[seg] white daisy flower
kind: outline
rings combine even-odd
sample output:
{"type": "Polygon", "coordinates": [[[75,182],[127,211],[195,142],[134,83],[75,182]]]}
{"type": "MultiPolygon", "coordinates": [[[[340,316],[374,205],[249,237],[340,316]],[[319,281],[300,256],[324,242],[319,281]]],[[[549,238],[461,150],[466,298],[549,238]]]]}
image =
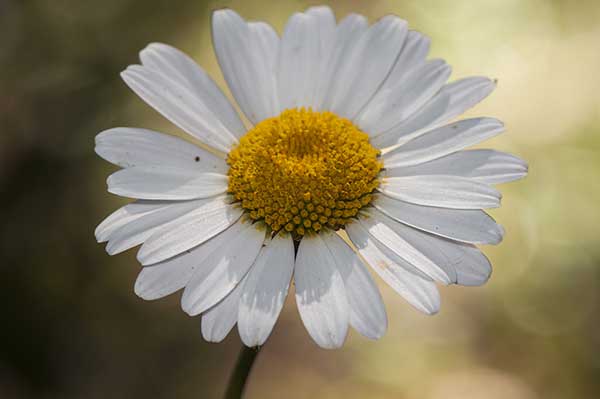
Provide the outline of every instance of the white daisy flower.
{"type": "Polygon", "coordinates": [[[503,123],[490,117],[451,121],[490,94],[496,83],[484,77],[471,77],[447,83],[452,69],[441,59],[427,60],[430,38],[408,29],[406,21],[390,15],[369,26],[365,17],[353,13],[338,23],[329,7],[314,7],[291,16],[280,38],[269,24],[245,21],[232,10],[219,10],[211,16],[215,52],[232,95],[252,126],[247,126],[212,79],[186,55],[165,44],[151,44],[140,53],[141,64],[128,67],[121,76],[133,91],[183,131],[227,156],[222,157],[174,136],[136,128],[113,128],[96,137],[96,153],[122,168],[108,178],[108,192],[137,200],[116,211],[97,227],[96,236],[111,256],[141,244],[137,257],[143,267],[135,284],[135,294],[150,301],[183,289],[181,306],[188,315],[202,315],[202,334],[207,341],[221,342],[236,323],[242,340],[248,346],[260,346],[268,338],[282,309],[293,275],[297,307],[308,333],[323,349],[342,346],[349,325],[368,338],[377,339],[385,333],[387,320],[383,302],[366,264],[414,307],[427,314],[437,313],[441,303],[436,283],[476,286],[487,282],[491,272],[490,262],[475,245],[500,243],[504,230],[482,209],[499,207],[501,194],[491,185],[525,177],[527,163],[511,155],[493,150],[464,150],[503,131],[503,123]],[[344,230],[354,249],[340,235],[344,230]]]}

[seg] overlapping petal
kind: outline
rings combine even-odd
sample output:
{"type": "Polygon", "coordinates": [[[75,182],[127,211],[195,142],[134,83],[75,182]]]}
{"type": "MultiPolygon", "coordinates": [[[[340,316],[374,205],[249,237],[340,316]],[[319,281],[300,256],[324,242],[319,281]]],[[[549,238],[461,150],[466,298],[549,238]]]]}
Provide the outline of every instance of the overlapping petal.
{"type": "Polygon", "coordinates": [[[259,346],[263,344],[270,334],[277,320],[287,296],[290,281],[294,268],[294,246],[291,235],[280,233],[266,243],[257,258],[248,275],[247,280],[244,284],[240,300],[238,315],[238,328],[242,341],[248,346],[259,346]]]}
{"type": "MultiPolygon", "coordinates": [[[[135,293],[143,299],[158,299],[184,288],[181,305],[189,315],[202,315],[202,336],[208,341],[221,342],[237,322],[241,340],[250,347],[263,345],[275,327],[294,275],[296,304],[301,318],[312,339],[322,348],[342,347],[350,325],[367,338],[378,339],[386,332],[387,318],[381,295],[363,262],[369,264],[383,280],[421,312],[434,315],[440,309],[440,296],[435,284],[482,285],[491,277],[491,263],[475,245],[500,243],[505,232],[483,209],[500,206],[501,194],[491,185],[520,179],[527,174],[527,164],[515,156],[492,150],[464,150],[504,131],[502,122],[490,117],[451,121],[493,92],[496,82],[484,77],[469,77],[446,84],[452,69],[442,60],[427,60],[430,38],[407,28],[407,22],[390,15],[369,26],[365,17],[351,13],[337,25],[332,9],[322,5],[291,16],[280,36],[265,22],[248,22],[230,9],[218,10],[211,17],[215,53],[230,91],[247,119],[254,125],[287,109],[301,107],[330,112],[348,119],[369,135],[372,146],[382,149],[380,183],[369,207],[361,209],[356,220],[343,226],[358,253],[335,232],[325,229],[301,237],[294,254],[294,235],[283,232],[273,234],[241,217],[245,210],[228,195],[228,165],[223,158],[184,140],[145,129],[117,128],[100,133],[96,139],[96,153],[108,161],[123,168],[108,177],[109,192],[137,200],[108,216],[95,230],[98,242],[108,241],[107,250],[112,255],[141,244],[137,259],[145,266],[136,280],[135,293]]],[[[145,101],[181,129],[215,149],[227,153],[237,145],[247,130],[236,110],[212,79],[188,56],[168,45],[153,42],[140,53],[141,65],[130,66],[121,74],[126,83],[145,101]]]]}
{"type": "Polygon", "coordinates": [[[360,253],[370,265],[387,284],[417,309],[426,314],[434,314],[438,312],[440,307],[440,296],[434,282],[412,272],[402,264],[402,259],[394,255],[392,251],[386,249],[373,238],[365,228],[358,223],[352,223],[346,227],[349,237],[360,253]]]}
{"type": "Polygon", "coordinates": [[[138,253],[138,259],[142,265],[154,264],[180,254],[205,242],[230,226],[240,218],[242,211],[238,206],[232,205],[227,197],[218,197],[202,200],[201,204],[193,210],[181,217],[177,218],[166,224],[156,231],[146,240],[138,253]]]}
{"type": "Polygon", "coordinates": [[[276,116],[280,110],[275,76],[273,72],[273,60],[278,52],[279,42],[265,23],[259,30],[257,24],[252,27],[231,9],[224,9],[213,12],[212,21],[212,34],[215,53],[228,86],[241,109],[249,120],[255,124],[266,118],[276,116]]]}
{"type": "Polygon", "coordinates": [[[382,337],[387,327],[387,317],[381,296],[377,287],[359,257],[343,240],[340,236],[332,232],[327,232],[322,235],[324,241],[336,262],[338,270],[344,281],[348,303],[350,309],[349,322],[351,326],[363,335],[371,339],[378,339],[382,337]]]}
{"type": "Polygon", "coordinates": [[[338,348],[343,345],[347,332],[350,315],[350,311],[343,277],[338,269],[335,259],[319,235],[306,237],[301,241],[296,258],[295,272],[296,302],[302,320],[306,328],[313,339],[319,346],[329,349],[338,348]]]}

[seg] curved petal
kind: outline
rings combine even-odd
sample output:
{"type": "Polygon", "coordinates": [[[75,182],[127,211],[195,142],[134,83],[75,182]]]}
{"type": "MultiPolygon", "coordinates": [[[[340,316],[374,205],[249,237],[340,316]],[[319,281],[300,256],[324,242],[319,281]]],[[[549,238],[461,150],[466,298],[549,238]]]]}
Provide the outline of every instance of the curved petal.
{"type": "Polygon", "coordinates": [[[321,54],[327,54],[326,50],[330,48],[335,38],[336,21],[335,16],[331,8],[327,6],[312,6],[307,9],[305,13],[313,17],[317,20],[318,28],[320,31],[319,38],[320,36],[321,54]]]}
{"type": "Polygon", "coordinates": [[[391,15],[383,18],[369,28],[360,38],[352,51],[347,53],[348,57],[340,64],[341,68],[335,74],[335,85],[331,89],[331,96],[326,108],[338,115],[352,120],[367,103],[377,91],[388,75],[395,62],[407,35],[407,23],[399,18],[391,15]]]}
{"type": "Polygon", "coordinates": [[[137,258],[143,266],[156,263],[172,257],[203,243],[230,226],[240,218],[242,211],[239,207],[229,204],[227,197],[221,197],[205,199],[199,207],[185,215],[166,224],[156,231],[143,245],[138,253],[137,258]]]}
{"type": "Polygon", "coordinates": [[[192,277],[196,269],[202,266],[211,254],[217,249],[227,245],[240,234],[241,231],[246,228],[246,224],[239,220],[235,224],[204,243],[181,254],[154,265],[144,267],[138,276],[134,289],[136,294],[140,297],[146,300],[154,300],[171,294],[185,287],[192,277]]]}
{"type": "Polygon", "coordinates": [[[99,243],[104,242],[109,240],[116,230],[129,223],[145,215],[146,214],[171,205],[171,202],[151,201],[136,201],[120,208],[113,212],[100,223],[95,230],[95,237],[99,243]]]}
{"type": "Polygon", "coordinates": [[[425,63],[430,47],[431,39],[425,35],[419,32],[410,30],[407,35],[401,51],[391,70],[389,75],[384,83],[383,88],[395,85],[402,80],[414,69],[425,63]]]}
{"type": "Polygon", "coordinates": [[[452,119],[462,114],[473,107],[487,97],[496,88],[496,82],[486,77],[473,76],[465,78],[449,83],[440,90],[440,94],[445,94],[449,96],[450,102],[444,114],[437,121],[443,123],[452,119]]]}
{"type": "Polygon", "coordinates": [[[309,15],[296,12],[289,20],[282,35],[279,55],[277,81],[278,93],[281,109],[287,109],[312,106],[318,82],[319,62],[321,56],[320,51],[320,40],[317,19],[309,15]]]}
{"type": "Polygon", "coordinates": [[[397,221],[421,230],[440,236],[459,241],[476,244],[497,244],[502,240],[504,232],[501,226],[482,210],[472,210],[452,209],[424,206],[409,203],[380,195],[373,203],[374,207],[393,219],[397,221]]]}
{"type": "Polygon", "coordinates": [[[372,139],[372,144],[378,148],[385,148],[400,145],[431,130],[440,126],[463,113],[474,106],[490,94],[496,86],[493,80],[483,77],[468,77],[445,85],[439,92],[422,107],[407,119],[384,133],[372,139]]]}
{"type": "Polygon", "coordinates": [[[352,223],[346,226],[346,230],[351,240],[358,250],[368,263],[379,275],[387,284],[418,310],[426,314],[432,315],[438,312],[440,307],[440,298],[439,293],[434,283],[408,271],[405,267],[400,266],[395,260],[393,254],[388,253],[376,244],[376,240],[370,236],[366,229],[358,223],[352,223]]]}
{"type": "Polygon", "coordinates": [[[357,254],[344,242],[342,238],[333,232],[323,234],[323,239],[336,262],[337,267],[344,281],[350,312],[349,322],[351,326],[364,336],[371,339],[379,339],[384,335],[387,328],[387,317],[381,295],[375,283],[357,254]]]}
{"type": "Polygon", "coordinates": [[[501,193],[489,185],[465,178],[453,176],[433,175],[413,176],[385,178],[382,182],[378,190],[389,197],[408,202],[421,205],[457,209],[477,209],[496,208],[500,206],[501,193]]]}
{"type": "Polygon", "coordinates": [[[525,177],[528,171],[528,166],[526,162],[517,157],[510,154],[488,149],[470,150],[460,151],[432,161],[417,165],[405,167],[393,168],[385,171],[385,176],[392,177],[424,175],[448,175],[469,178],[484,183],[491,184],[495,184],[513,181],[525,177]]]}
{"type": "Polygon", "coordinates": [[[433,130],[406,143],[384,154],[383,159],[386,168],[393,168],[403,166],[409,166],[418,164],[433,160],[463,149],[467,147],[488,139],[497,135],[504,131],[504,125],[499,120],[491,118],[474,118],[459,121],[433,130]]]}
{"type": "Polygon", "coordinates": [[[358,219],[361,226],[367,230],[370,235],[388,248],[397,255],[429,277],[437,281],[447,285],[456,280],[455,274],[448,274],[447,271],[439,266],[392,229],[390,226],[390,219],[375,209],[371,209],[366,213],[367,217],[358,219]]]}
{"type": "Polygon", "coordinates": [[[222,341],[229,333],[237,321],[238,315],[239,303],[243,287],[247,279],[247,275],[226,297],[217,304],[202,314],[201,323],[201,330],[203,338],[207,341],[217,343],[222,341]]]}
{"type": "Polygon", "coordinates": [[[238,138],[244,135],[246,130],[235,109],[217,85],[203,69],[188,56],[174,47],[160,43],[152,43],[140,52],[140,60],[144,66],[152,69],[166,77],[173,79],[183,86],[190,87],[190,91],[225,125],[228,130],[238,138]]]}
{"type": "Polygon", "coordinates": [[[325,53],[325,57],[321,61],[324,65],[322,68],[322,73],[315,100],[316,108],[321,111],[329,110],[334,100],[335,95],[333,94],[338,86],[339,72],[350,57],[355,49],[356,43],[368,28],[368,22],[364,16],[356,14],[351,14],[342,20],[335,30],[332,44],[329,51],[325,53]]]}
{"type": "Polygon", "coordinates": [[[450,282],[465,285],[480,285],[486,282],[491,273],[491,266],[489,260],[475,246],[454,241],[432,235],[418,230],[395,221],[383,215],[379,214],[376,218],[402,239],[445,272],[450,278],[450,282]]]}
{"type": "Polygon", "coordinates": [[[207,310],[219,302],[234,289],[243,278],[256,260],[265,238],[265,231],[257,229],[252,223],[245,223],[245,228],[228,242],[215,250],[201,266],[196,269],[192,278],[186,286],[181,301],[182,309],[191,316],[199,314],[207,310]]]}
{"type": "Polygon", "coordinates": [[[280,111],[277,95],[276,81],[271,62],[278,50],[271,47],[275,44],[272,33],[268,34],[272,37],[266,42],[257,30],[249,28],[248,24],[234,11],[227,9],[214,11],[212,18],[212,34],[214,47],[217,58],[226,81],[234,97],[247,118],[254,124],[264,119],[278,115],[280,111]]]}
{"type": "Polygon", "coordinates": [[[262,22],[248,22],[248,27],[250,32],[250,36],[257,46],[259,52],[265,59],[266,66],[275,77],[276,72],[278,52],[280,39],[274,29],[266,23],[262,22]]]}
{"type": "Polygon", "coordinates": [[[236,137],[211,110],[203,99],[199,98],[190,88],[173,79],[162,74],[153,69],[133,64],[120,74],[130,88],[148,104],[176,125],[197,139],[223,152],[227,152],[238,142],[236,137]]]}
{"type": "Polygon", "coordinates": [[[371,136],[377,136],[407,119],[419,109],[438,92],[451,74],[451,67],[442,60],[433,60],[413,69],[401,80],[395,84],[380,89],[374,97],[360,114],[356,121],[363,131],[367,132],[371,136]]]}
{"type": "Polygon", "coordinates": [[[177,168],[197,172],[208,172],[226,174],[228,170],[225,160],[195,145],[177,137],[144,129],[119,127],[106,130],[98,134],[95,139],[95,150],[98,155],[109,162],[124,168],[136,166],[145,167],[156,166],[177,168]]]}
{"type": "Polygon", "coordinates": [[[124,223],[110,234],[108,243],[106,247],[107,252],[111,255],[119,253],[143,243],[162,226],[174,219],[178,218],[188,213],[202,205],[202,200],[197,200],[193,201],[171,202],[162,202],[154,201],[149,204],[137,202],[125,206],[121,208],[127,216],[123,215],[124,223]]]}
{"type": "Polygon", "coordinates": [[[389,130],[371,138],[372,145],[377,148],[382,149],[384,153],[389,151],[435,128],[437,122],[445,113],[450,103],[450,97],[446,94],[439,93],[434,96],[422,107],[407,118],[389,130]]]}
{"type": "Polygon", "coordinates": [[[295,271],[296,302],[302,320],[307,330],[313,339],[320,347],[328,349],[338,348],[343,345],[347,332],[350,312],[343,279],[337,268],[335,260],[319,235],[305,236],[300,243],[296,260],[295,271]]]}
{"type": "Polygon", "coordinates": [[[315,6],[307,9],[306,14],[314,18],[317,26],[320,47],[319,54],[316,81],[316,86],[313,98],[307,105],[311,106],[315,110],[319,110],[326,93],[327,88],[329,84],[329,80],[328,70],[334,49],[333,45],[336,38],[336,20],[333,12],[330,7],[324,6],[315,6]]]}
{"type": "Polygon", "coordinates": [[[228,188],[228,177],[222,174],[214,173],[200,173],[182,169],[157,166],[132,167],[115,172],[107,178],[108,192],[125,197],[150,200],[187,200],[212,197],[226,192],[228,188]]]}
{"type": "Polygon", "coordinates": [[[251,347],[263,345],[270,334],[278,318],[287,296],[288,290],[294,267],[294,245],[291,235],[287,234],[283,235],[280,233],[267,243],[258,256],[247,277],[240,300],[238,316],[238,328],[240,336],[245,345],[251,347]]]}

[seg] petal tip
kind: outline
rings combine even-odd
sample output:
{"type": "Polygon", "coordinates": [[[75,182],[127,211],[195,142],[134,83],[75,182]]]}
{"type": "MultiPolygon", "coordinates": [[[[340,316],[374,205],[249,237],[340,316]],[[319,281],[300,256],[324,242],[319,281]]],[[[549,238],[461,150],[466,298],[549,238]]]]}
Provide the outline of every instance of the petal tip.
{"type": "Polygon", "coordinates": [[[243,20],[239,14],[233,10],[229,8],[225,7],[217,9],[216,9],[212,12],[211,19],[213,23],[220,22],[228,18],[232,18],[236,19],[243,20]]]}

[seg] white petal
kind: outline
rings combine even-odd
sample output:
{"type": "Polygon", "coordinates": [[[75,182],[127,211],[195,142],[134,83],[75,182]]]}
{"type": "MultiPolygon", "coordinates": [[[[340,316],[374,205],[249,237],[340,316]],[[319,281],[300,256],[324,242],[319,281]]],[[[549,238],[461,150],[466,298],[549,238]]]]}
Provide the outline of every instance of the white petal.
{"type": "Polygon", "coordinates": [[[307,9],[305,13],[311,16],[316,18],[319,27],[321,40],[321,44],[325,50],[328,46],[328,42],[330,46],[333,42],[335,34],[336,22],[335,16],[331,8],[327,6],[312,6],[307,9]]]}
{"type": "Polygon", "coordinates": [[[460,151],[432,161],[414,166],[394,168],[385,171],[385,176],[391,177],[423,175],[449,175],[470,178],[483,183],[492,184],[502,183],[517,180],[526,176],[528,171],[528,167],[526,162],[510,154],[487,149],[472,150],[460,151]]]}
{"type": "MultiPolygon", "coordinates": [[[[492,275],[492,267],[488,258],[475,246],[467,244],[463,244],[458,246],[454,243],[450,243],[446,240],[446,249],[441,249],[442,252],[446,251],[448,259],[455,258],[454,266],[457,276],[456,284],[466,286],[480,286],[486,283],[492,275]]],[[[449,263],[454,262],[451,259],[449,263]]]]}
{"type": "Polygon", "coordinates": [[[335,260],[319,235],[305,236],[300,243],[296,259],[295,272],[296,301],[301,318],[307,330],[313,339],[320,347],[328,349],[338,348],[343,345],[347,332],[350,313],[343,280],[337,268],[335,260]]]}
{"type": "Polygon", "coordinates": [[[136,256],[142,265],[147,265],[159,262],[179,254],[201,244],[233,224],[242,215],[242,210],[234,205],[230,205],[225,197],[204,199],[201,206],[191,212],[168,223],[155,232],[144,244],[136,256]]]}
{"type": "Polygon", "coordinates": [[[280,107],[278,103],[275,76],[273,72],[272,59],[277,50],[264,45],[268,43],[273,44],[273,40],[265,41],[256,29],[250,29],[248,24],[236,13],[231,10],[225,9],[214,12],[212,18],[212,35],[215,52],[225,79],[232,93],[240,107],[250,121],[255,124],[264,119],[278,115],[280,107]]]}
{"type": "Polygon", "coordinates": [[[110,239],[106,248],[107,252],[111,255],[119,253],[143,243],[146,240],[159,228],[170,221],[188,213],[200,206],[202,201],[197,200],[195,201],[187,201],[166,203],[162,202],[154,201],[150,204],[136,202],[125,206],[123,208],[129,217],[123,219],[127,222],[113,231],[110,235],[110,239]]]}
{"type": "Polygon", "coordinates": [[[223,300],[202,314],[201,329],[203,338],[207,341],[217,343],[222,341],[229,333],[237,321],[238,315],[239,302],[244,284],[247,277],[247,275],[223,300]]]}
{"type": "Polygon", "coordinates": [[[410,272],[399,264],[394,257],[393,253],[384,251],[369,234],[359,223],[352,223],[346,226],[346,230],[351,240],[358,250],[368,263],[379,275],[386,283],[418,310],[426,314],[434,314],[438,312],[440,307],[440,298],[439,293],[434,283],[410,272]]]}
{"type": "Polygon", "coordinates": [[[489,95],[495,87],[495,83],[490,79],[482,77],[469,77],[447,84],[430,100],[409,118],[382,134],[372,139],[372,144],[378,148],[384,148],[402,144],[431,130],[444,124],[468,110],[489,95]]]}
{"type": "Polygon", "coordinates": [[[380,214],[379,219],[396,234],[402,238],[425,257],[429,259],[447,274],[450,278],[450,282],[465,285],[480,285],[486,282],[491,273],[491,266],[489,260],[475,246],[454,241],[432,235],[402,224],[380,214]]]}
{"type": "Polygon", "coordinates": [[[332,232],[323,234],[323,239],[335,260],[339,271],[344,281],[348,303],[350,307],[350,325],[363,335],[371,339],[378,339],[383,336],[387,328],[387,318],[384,305],[378,288],[357,254],[336,234],[332,232]]]}
{"type": "Polygon", "coordinates": [[[449,274],[420,251],[393,230],[390,222],[397,223],[373,208],[364,213],[368,216],[359,218],[359,222],[368,232],[373,237],[388,248],[397,255],[431,278],[446,285],[452,283],[456,279],[454,274],[449,274]]]}
{"type": "Polygon", "coordinates": [[[463,242],[478,244],[497,244],[502,240],[504,231],[491,217],[481,210],[468,210],[421,206],[379,195],[373,203],[376,208],[393,219],[408,225],[430,233],[463,242]]]}
{"type": "Polygon", "coordinates": [[[183,86],[190,87],[190,92],[196,96],[226,127],[233,134],[238,138],[245,134],[246,130],[235,109],[216,84],[205,71],[188,56],[174,47],[160,43],[151,43],[139,54],[143,65],[152,69],[168,78],[175,80],[183,86]]]}
{"type": "Polygon", "coordinates": [[[363,34],[355,45],[355,47],[341,63],[340,67],[335,76],[335,86],[331,90],[331,99],[328,103],[330,110],[338,115],[349,119],[353,119],[378,90],[393,66],[401,49],[407,34],[407,23],[396,16],[386,16],[373,25],[363,34]]]}
{"type": "Polygon", "coordinates": [[[296,13],[289,20],[282,35],[279,56],[277,82],[280,104],[282,109],[287,109],[313,106],[312,101],[315,96],[319,68],[320,50],[319,31],[316,18],[305,14],[296,13]]]}
{"type": "Polygon", "coordinates": [[[122,78],[132,90],[146,102],[174,124],[201,141],[223,152],[228,152],[237,142],[237,137],[231,132],[227,128],[203,101],[187,87],[176,81],[152,69],[138,65],[132,65],[121,73],[122,78]]]}
{"type": "Polygon", "coordinates": [[[495,81],[485,77],[467,77],[448,84],[441,89],[439,94],[446,94],[450,97],[450,102],[444,115],[439,118],[439,122],[443,123],[452,119],[462,114],[477,104],[489,95],[495,89],[496,85],[495,81]]]}
{"type": "Polygon", "coordinates": [[[262,246],[265,236],[264,229],[259,230],[256,226],[247,222],[245,228],[236,236],[232,238],[229,242],[213,251],[210,256],[201,266],[197,268],[192,278],[186,286],[181,301],[182,309],[191,316],[199,314],[210,308],[220,301],[236,287],[246,274],[254,262],[262,246]]]}
{"type": "Polygon", "coordinates": [[[425,63],[430,47],[431,42],[430,38],[416,31],[409,31],[402,48],[401,52],[384,84],[384,87],[392,85],[395,85],[406,77],[409,72],[425,63]]]}
{"type": "Polygon", "coordinates": [[[453,176],[433,175],[413,176],[384,178],[378,190],[388,196],[400,200],[416,204],[428,206],[458,209],[478,209],[495,208],[500,206],[501,193],[489,185],[465,178],[453,176]]]}
{"type": "Polygon", "coordinates": [[[330,109],[333,101],[335,97],[334,93],[337,86],[341,91],[341,87],[338,82],[339,78],[339,72],[355,50],[356,43],[368,28],[368,23],[365,17],[355,14],[351,14],[342,20],[335,30],[332,44],[320,63],[324,64],[320,70],[320,79],[315,100],[316,108],[321,111],[330,109]]]}
{"type": "Polygon", "coordinates": [[[374,147],[384,149],[384,154],[392,149],[387,147],[395,147],[403,144],[433,129],[438,121],[445,113],[450,103],[450,97],[446,94],[442,94],[438,93],[419,109],[406,119],[389,130],[376,136],[371,138],[371,142],[374,147]]]}
{"type": "Polygon", "coordinates": [[[376,136],[395,126],[410,117],[439,91],[450,75],[451,67],[441,60],[432,60],[412,70],[401,80],[395,84],[380,89],[355,122],[371,136],[376,136]]]}
{"type": "Polygon", "coordinates": [[[145,129],[120,127],[107,130],[97,134],[95,141],[96,145],[95,150],[97,154],[106,160],[114,164],[125,168],[135,166],[145,167],[152,166],[170,167],[199,172],[209,172],[225,174],[229,171],[225,160],[193,144],[174,136],[164,134],[145,129]]]}
{"type": "Polygon", "coordinates": [[[473,118],[459,121],[433,130],[402,145],[383,155],[384,164],[387,169],[402,166],[409,166],[418,164],[442,157],[495,136],[504,131],[504,125],[496,119],[490,118],[473,118]]]}
{"type": "Polygon", "coordinates": [[[265,58],[266,64],[274,77],[276,72],[279,44],[280,39],[274,29],[266,23],[262,22],[247,22],[251,37],[257,47],[260,54],[265,58]]]}
{"type": "Polygon", "coordinates": [[[318,110],[325,97],[326,91],[330,83],[330,77],[328,72],[329,66],[334,49],[333,47],[336,36],[336,21],[333,11],[328,6],[315,6],[307,9],[306,14],[314,18],[316,22],[316,27],[318,30],[319,43],[320,45],[316,81],[316,90],[313,97],[309,103],[314,110],[318,110]]]}
{"type": "Polygon", "coordinates": [[[208,258],[215,250],[221,247],[226,246],[245,229],[247,224],[240,221],[204,243],[170,259],[153,265],[144,267],[138,276],[134,288],[137,295],[146,300],[154,300],[171,294],[184,287],[190,280],[194,273],[208,258]]]}
{"type": "Polygon", "coordinates": [[[208,172],[204,173],[175,168],[156,166],[149,166],[145,167],[132,167],[115,172],[107,178],[108,191],[116,195],[132,198],[152,200],[185,200],[212,197],[226,192],[228,187],[228,176],[221,174],[208,172]]]}
{"type": "Polygon", "coordinates": [[[111,214],[98,225],[95,231],[95,236],[98,243],[108,241],[113,233],[121,227],[130,222],[133,221],[147,213],[170,205],[170,202],[148,201],[136,201],[136,202],[128,204],[120,208],[111,214]]]}
{"type": "Polygon", "coordinates": [[[247,280],[244,284],[239,306],[238,321],[238,328],[240,336],[245,345],[251,347],[263,345],[270,334],[278,318],[286,298],[294,266],[294,245],[291,235],[278,234],[264,246],[247,276],[247,280]]]}

